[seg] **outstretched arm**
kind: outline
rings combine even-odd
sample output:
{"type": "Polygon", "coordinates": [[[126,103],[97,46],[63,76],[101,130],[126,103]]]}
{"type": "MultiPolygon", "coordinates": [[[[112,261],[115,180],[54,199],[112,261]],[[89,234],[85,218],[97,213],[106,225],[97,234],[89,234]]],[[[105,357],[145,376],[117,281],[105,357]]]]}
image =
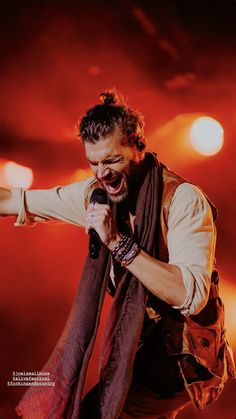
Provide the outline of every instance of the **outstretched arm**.
{"type": "Polygon", "coordinates": [[[11,190],[0,188],[0,215],[4,216],[9,215],[13,215],[17,216],[15,224],[17,226],[33,224],[39,222],[58,221],[83,226],[85,222],[85,192],[89,186],[94,180],[94,178],[87,178],[88,179],[65,186],[58,186],[50,189],[38,190],[28,190],[26,191],[20,188],[16,188],[11,190]]]}

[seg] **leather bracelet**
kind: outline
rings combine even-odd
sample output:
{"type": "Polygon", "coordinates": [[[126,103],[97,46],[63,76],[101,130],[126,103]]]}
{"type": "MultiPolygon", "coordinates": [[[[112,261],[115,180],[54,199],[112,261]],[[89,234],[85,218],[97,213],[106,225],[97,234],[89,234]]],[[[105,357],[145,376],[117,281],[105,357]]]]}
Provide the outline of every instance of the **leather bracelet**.
{"type": "Polygon", "coordinates": [[[130,264],[140,251],[139,247],[130,237],[126,236],[124,236],[116,245],[112,251],[112,255],[115,259],[118,262],[123,266],[128,266],[126,265],[130,264]]]}
{"type": "Polygon", "coordinates": [[[131,249],[128,253],[128,254],[123,257],[122,261],[120,261],[120,262],[122,266],[126,266],[130,264],[138,254],[139,254],[140,250],[139,246],[134,242],[131,249]]]}
{"type": "Polygon", "coordinates": [[[112,252],[111,252],[114,257],[115,257],[116,254],[121,248],[124,243],[127,242],[128,236],[123,236],[121,240],[119,240],[119,241],[112,250],[112,252]]]}

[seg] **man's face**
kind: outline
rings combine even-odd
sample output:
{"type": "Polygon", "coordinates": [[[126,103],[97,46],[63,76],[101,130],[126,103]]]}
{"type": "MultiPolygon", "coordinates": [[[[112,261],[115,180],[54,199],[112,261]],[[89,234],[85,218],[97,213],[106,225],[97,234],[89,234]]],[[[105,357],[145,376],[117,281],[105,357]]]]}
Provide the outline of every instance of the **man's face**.
{"type": "Polygon", "coordinates": [[[94,143],[85,143],[85,150],[86,156],[95,177],[101,182],[109,197],[114,202],[120,202],[127,198],[130,188],[134,185],[135,175],[141,158],[136,146],[121,145],[121,134],[117,130],[109,136],[94,143]]]}

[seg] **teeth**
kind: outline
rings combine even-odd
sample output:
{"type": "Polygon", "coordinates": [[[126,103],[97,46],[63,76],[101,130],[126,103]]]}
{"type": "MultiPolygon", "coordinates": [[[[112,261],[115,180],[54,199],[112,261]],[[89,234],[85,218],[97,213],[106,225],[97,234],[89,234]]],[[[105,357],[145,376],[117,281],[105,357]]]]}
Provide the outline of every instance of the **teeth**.
{"type": "Polygon", "coordinates": [[[119,189],[120,184],[119,186],[118,184],[118,187],[115,187],[111,185],[107,185],[107,188],[111,190],[114,190],[119,189]]]}

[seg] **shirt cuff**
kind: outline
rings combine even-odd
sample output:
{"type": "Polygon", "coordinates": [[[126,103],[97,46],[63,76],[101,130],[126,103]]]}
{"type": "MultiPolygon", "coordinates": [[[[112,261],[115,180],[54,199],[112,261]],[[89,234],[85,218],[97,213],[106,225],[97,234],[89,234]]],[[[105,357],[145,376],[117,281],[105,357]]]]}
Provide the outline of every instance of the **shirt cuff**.
{"type": "Polygon", "coordinates": [[[13,188],[11,191],[14,198],[18,204],[18,215],[16,220],[14,224],[16,226],[20,226],[26,224],[26,221],[27,217],[24,202],[24,190],[21,188],[13,188]]]}
{"type": "Polygon", "coordinates": [[[14,226],[19,227],[17,226],[32,225],[33,227],[35,219],[31,219],[31,218],[27,212],[25,204],[25,190],[22,188],[12,188],[11,191],[14,198],[18,203],[18,215],[16,221],[15,220],[14,226]]]}
{"type": "Polygon", "coordinates": [[[192,303],[195,287],[195,279],[191,271],[186,266],[177,264],[179,265],[176,265],[180,268],[182,275],[182,276],[186,291],[186,297],[184,303],[180,306],[173,306],[174,309],[178,309],[183,315],[188,316],[192,313],[190,313],[190,308],[192,303]]]}

